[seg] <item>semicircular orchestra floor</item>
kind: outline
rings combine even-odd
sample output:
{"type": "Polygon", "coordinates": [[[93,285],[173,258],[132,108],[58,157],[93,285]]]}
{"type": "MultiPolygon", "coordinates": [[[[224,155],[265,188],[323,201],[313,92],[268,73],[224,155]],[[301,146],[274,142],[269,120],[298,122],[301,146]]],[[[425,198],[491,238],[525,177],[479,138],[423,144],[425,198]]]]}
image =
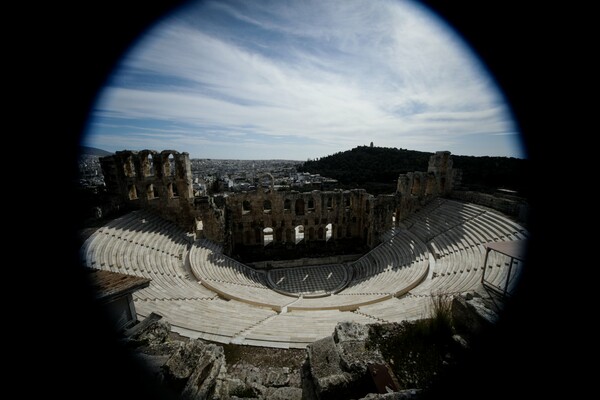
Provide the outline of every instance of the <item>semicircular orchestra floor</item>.
{"type": "Polygon", "coordinates": [[[324,296],[338,292],[344,288],[348,283],[351,275],[350,275],[346,266],[342,264],[328,264],[326,265],[304,266],[300,267],[272,269],[266,272],[269,287],[281,293],[293,296],[317,297],[324,296]]]}

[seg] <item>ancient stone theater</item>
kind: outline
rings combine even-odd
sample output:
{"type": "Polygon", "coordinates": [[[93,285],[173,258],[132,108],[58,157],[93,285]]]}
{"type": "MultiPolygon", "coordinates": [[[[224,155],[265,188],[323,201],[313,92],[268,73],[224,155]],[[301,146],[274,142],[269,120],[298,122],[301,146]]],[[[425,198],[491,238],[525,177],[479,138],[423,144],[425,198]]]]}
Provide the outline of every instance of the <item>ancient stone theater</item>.
{"type": "Polygon", "coordinates": [[[169,320],[172,330],[184,336],[219,342],[283,348],[300,348],[331,334],[338,322],[347,321],[360,323],[397,322],[428,317],[432,297],[473,292],[488,293],[490,289],[503,296],[508,296],[516,288],[523,265],[523,248],[529,233],[516,219],[480,202],[460,200],[454,189],[459,174],[453,168],[450,152],[437,152],[431,156],[427,170],[400,174],[395,193],[374,196],[362,189],[301,192],[276,189],[273,181],[252,191],[194,196],[189,155],[185,151],[121,151],[101,159],[107,190],[131,211],[98,228],[83,244],[81,257],[85,267],[137,276],[149,280],[149,285],[133,293],[133,311],[140,319],[156,312],[169,320]]]}

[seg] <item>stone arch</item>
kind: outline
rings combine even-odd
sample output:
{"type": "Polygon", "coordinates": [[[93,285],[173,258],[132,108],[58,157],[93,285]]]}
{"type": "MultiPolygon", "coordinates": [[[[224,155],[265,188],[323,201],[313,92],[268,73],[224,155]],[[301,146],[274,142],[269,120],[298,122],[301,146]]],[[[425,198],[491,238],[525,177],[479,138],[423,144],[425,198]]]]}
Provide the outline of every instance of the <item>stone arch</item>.
{"type": "Polygon", "coordinates": [[[307,207],[308,211],[314,211],[315,207],[315,203],[313,198],[309,198],[307,203],[307,207]]]}
{"type": "Polygon", "coordinates": [[[294,229],[294,240],[296,244],[300,243],[303,239],[304,241],[304,226],[302,225],[297,225],[294,229]]]}
{"type": "Polygon", "coordinates": [[[262,230],[263,235],[262,237],[263,245],[264,246],[266,246],[272,243],[274,238],[274,231],[272,227],[267,227],[262,230]]]}
{"type": "Polygon", "coordinates": [[[284,208],[283,206],[284,211],[290,211],[291,209],[291,200],[289,199],[285,199],[284,202],[284,208]]]}
{"type": "Polygon", "coordinates": [[[155,175],[155,161],[154,157],[156,156],[156,152],[149,150],[145,150],[140,153],[141,167],[142,176],[147,177],[151,177],[155,175]]]}
{"type": "Polygon", "coordinates": [[[252,208],[250,201],[246,200],[245,199],[242,203],[242,214],[246,214],[251,212],[252,208]]]}
{"type": "Polygon", "coordinates": [[[176,160],[175,156],[178,152],[166,150],[161,153],[162,168],[162,172],[164,177],[175,177],[176,167],[176,160]]]}
{"type": "Polygon", "coordinates": [[[260,181],[263,177],[268,176],[270,179],[269,189],[270,189],[272,193],[274,190],[274,185],[275,179],[273,175],[271,173],[267,172],[262,172],[264,173],[259,174],[258,179],[259,177],[259,183],[262,187],[262,185],[260,181]]]}

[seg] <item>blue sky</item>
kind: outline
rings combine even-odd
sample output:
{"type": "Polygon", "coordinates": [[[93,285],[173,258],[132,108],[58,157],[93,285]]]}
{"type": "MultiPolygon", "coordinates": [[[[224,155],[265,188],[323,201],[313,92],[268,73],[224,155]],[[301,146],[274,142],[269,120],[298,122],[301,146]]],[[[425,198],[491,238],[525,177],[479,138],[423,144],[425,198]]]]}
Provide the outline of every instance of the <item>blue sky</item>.
{"type": "Polygon", "coordinates": [[[296,1],[245,1],[228,0],[191,3],[166,16],[149,29],[124,56],[103,89],[99,93],[81,144],[110,151],[152,149],[186,151],[193,158],[235,159],[313,159],[374,142],[375,146],[403,148],[425,151],[448,150],[455,154],[525,157],[517,127],[500,89],[481,63],[460,37],[438,17],[416,2],[387,0],[296,1]]]}

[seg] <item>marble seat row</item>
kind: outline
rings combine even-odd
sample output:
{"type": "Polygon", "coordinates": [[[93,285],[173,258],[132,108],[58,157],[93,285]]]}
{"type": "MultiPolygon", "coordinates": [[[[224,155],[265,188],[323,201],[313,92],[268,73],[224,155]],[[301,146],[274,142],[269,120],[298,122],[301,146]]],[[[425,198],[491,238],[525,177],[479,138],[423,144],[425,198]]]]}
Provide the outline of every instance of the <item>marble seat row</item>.
{"type": "Polygon", "coordinates": [[[134,295],[144,300],[155,299],[183,299],[214,298],[217,294],[202,286],[195,278],[186,272],[183,264],[187,251],[184,232],[173,224],[146,211],[141,210],[132,212],[109,223],[95,232],[83,243],[81,257],[84,266],[149,278],[151,282],[148,288],[138,291],[134,295]]]}
{"type": "Polygon", "coordinates": [[[362,306],[354,312],[379,320],[381,322],[400,322],[404,320],[412,320],[427,317],[429,314],[429,299],[422,297],[407,296],[400,298],[392,298],[388,300],[362,306]]]}
{"type": "Polygon", "coordinates": [[[164,316],[169,322],[173,330],[186,336],[215,341],[222,343],[229,343],[236,335],[270,317],[276,315],[275,311],[266,308],[256,307],[245,303],[232,300],[227,301],[219,298],[212,299],[177,300],[163,301],[135,301],[136,311],[142,318],[154,312],[164,316]]]}
{"type": "Polygon", "coordinates": [[[293,348],[304,348],[310,343],[327,336],[331,335],[337,323],[343,321],[351,321],[365,324],[378,322],[375,319],[362,315],[351,312],[334,310],[312,310],[310,311],[293,311],[279,314],[262,322],[244,334],[242,338],[238,339],[237,343],[263,346],[293,348]]]}

